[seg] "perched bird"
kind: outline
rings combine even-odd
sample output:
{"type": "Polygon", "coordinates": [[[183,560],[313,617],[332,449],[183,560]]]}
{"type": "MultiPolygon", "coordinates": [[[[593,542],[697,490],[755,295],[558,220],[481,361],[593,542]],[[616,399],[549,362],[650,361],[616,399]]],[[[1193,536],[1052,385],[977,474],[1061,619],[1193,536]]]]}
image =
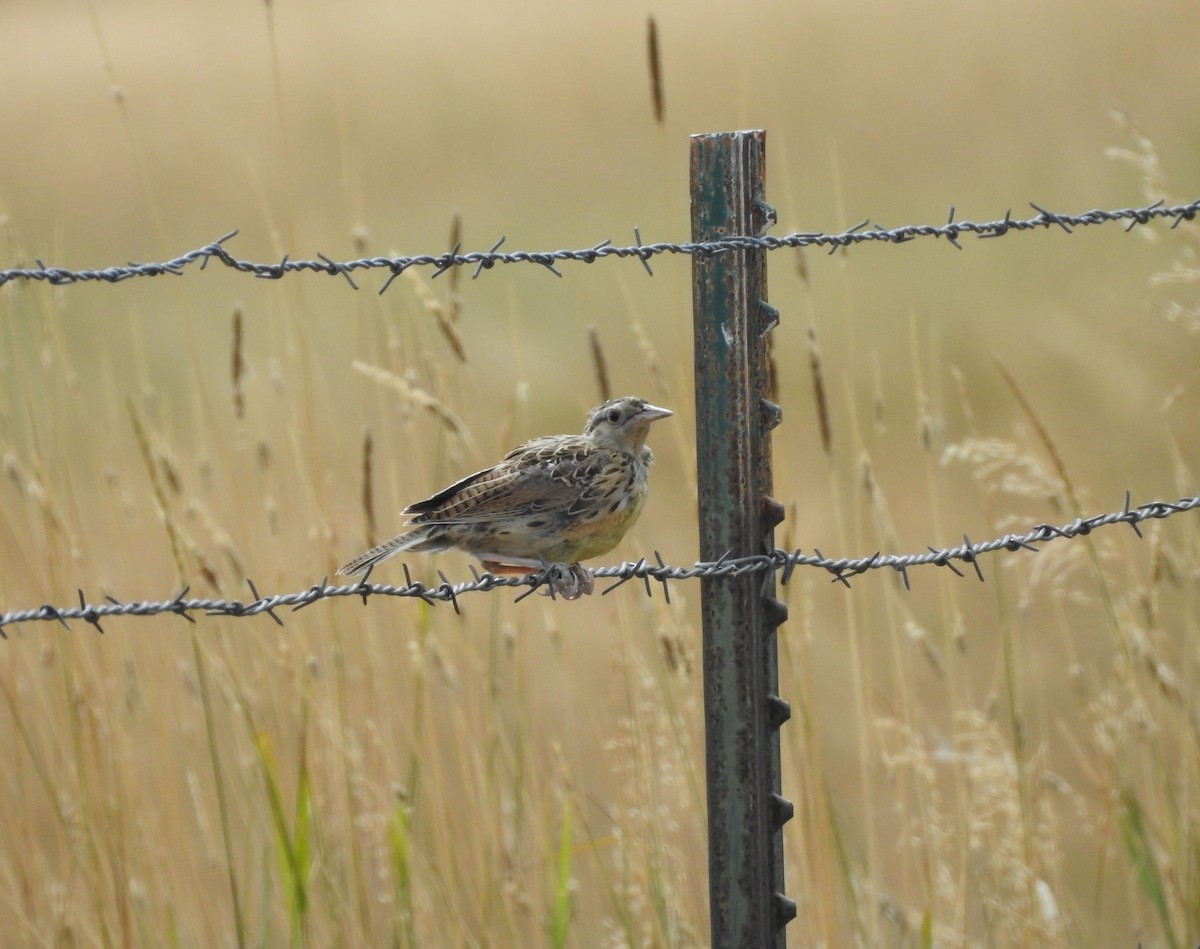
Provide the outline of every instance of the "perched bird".
{"type": "Polygon", "coordinates": [[[529,573],[548,565],[566,565],[566,573],[559,571],[551,587],[571,599],[592,591],[592,574],[580,567],[578,562],[607,553],[618,543],[637,519],[646,499],[653,454],[645,444],[651,423],[674,413],[638,398],[626,397],[606,401],[590,412],[582,434],[535,437],[507,454],[497,465],[467,476],[425,500],[410,505],[402,513],[410,516],[405,532],[369,550],[340,568],[338,575],[360,574],[399,552],[460,549],[482,561],[485,568],[494,573],[529,573]]]}

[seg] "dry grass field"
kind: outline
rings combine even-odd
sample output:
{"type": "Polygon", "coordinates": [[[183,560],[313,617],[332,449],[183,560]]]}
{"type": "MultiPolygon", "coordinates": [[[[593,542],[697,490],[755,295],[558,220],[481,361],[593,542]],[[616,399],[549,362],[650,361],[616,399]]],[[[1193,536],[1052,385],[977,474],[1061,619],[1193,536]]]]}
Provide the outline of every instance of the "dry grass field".
{"type": "MultiPolygon", "coordinates": [[[[443,252],[457,224],[464,248],[546,249],[688,238],[688,134],[754,127],[768,130],[768,195],[780,212],[776,232],[839,230],[865,219],[884,226],[1026,215],[1028,201],[1070,212],[1200,195],[1200,7],[1178,0],[1112,7],[1082,2],[549,3],[213,2],[6,0],[0,17],[0,265],[98,266],[169,258],[239,228],[229,250],[254,260],[443,252]],[[666,113],[653,118],[646,57],[647,16],[658,21],[666,113]]],[[[698,584],[675,583],[669,604],[634,585],[572,603],[500,592],[463,597],[463,614],[410,599],[332,600],[280,618],[164,617],[6,627],[0,659],[0,942],[27,947],[430,946],[701,947],[708,935],[698,584]]],[[[416,269],[377,295],[386,273],[262,281],[219,268],[114,284],[0,286],[0,611],[115,597],[240,596],[304,589],[399,524],[398,510],[536,434],[577,430],[599,394],[588,338],[594,326],[615,388],[675,409],[651,434],[658,460],[646,513],[612,558],[697,560],[689,260],[662,256],[651,280],[636,261],[502,267],[456,281],[416,269]],[[363,453],[371,441],[373,527],[363,502],[363,453]]],[[[793,946],[1197,946],[1200,935],[1200,517],[1168,520],[984,559],[985,582],[932,568],[859,577],[849,589],[799,568],[784,591],[792,618],[781,630],[781,690],[795,711],[783,734],[788,891],[800,910],[788,933],[793,946]]],[[[769,259],[784,424],[774,434],[776,492],[790,512],[778,542],[831,556],[922,551],[1121,507],[1196,494],[1200,457],[1199,230],[1187,224],[1035,231],[953,248],[938,240],[769,259]],[[831,449],[822,450],[809,362],[814,333],[830,401],[831,449]]],[[[410,557],[414,577],[469,579],[464,556],[410,557]]],[[[372,579],[402,582],[401,563],[390,561],[372,579]]]]}

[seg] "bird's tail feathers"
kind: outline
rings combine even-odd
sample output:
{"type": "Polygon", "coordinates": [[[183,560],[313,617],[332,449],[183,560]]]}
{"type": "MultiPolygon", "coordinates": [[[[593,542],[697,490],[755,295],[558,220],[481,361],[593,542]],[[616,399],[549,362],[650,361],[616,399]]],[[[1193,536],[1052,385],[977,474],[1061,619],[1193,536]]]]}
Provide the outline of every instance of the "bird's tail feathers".
{"type": "Polygon", "coordinates": [[[440,547],[427,545],[430,538],[426,531],[418,530],[396,536],[361,554],[337,570],[337,575],[348,576],[360,574],[397,554],[411,550],[428,550],[441,549],[440,547]]]}

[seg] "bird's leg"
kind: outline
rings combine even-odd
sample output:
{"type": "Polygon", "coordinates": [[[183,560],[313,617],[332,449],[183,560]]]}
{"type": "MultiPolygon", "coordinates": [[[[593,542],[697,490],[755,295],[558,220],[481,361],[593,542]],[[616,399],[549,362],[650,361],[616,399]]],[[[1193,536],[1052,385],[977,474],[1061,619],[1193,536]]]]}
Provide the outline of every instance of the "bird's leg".
{"type": "Polygon", "coordinates": [[[497,575],[526,575],[544,573],[545,584],[538,592],[550,596],[559,595],[568,600],[574,600],[584,595],[590,595],[594,590],[594,577],[591,571],[577,562],[569,564],[544,562],[536,565],[531,564],[504,562],[497,560],[481,559],[482,566],[490,573],[497,575]]]}
{"type": "Polygon", "coordinates": [[[594,577],[590,570],[576,562],[569,564],[556,563],[547,566],[547,587],[539,591],[548,596],[560,595],[567,600],[573,600],[592,593],[594,589],[594,577]]]}
{"type": "Polygon", "coordinates": [[[568,597],[570,599],[574,599],[581,595],[590,595],[593,593],[595,584],[593,572],[588,568],[577,562],[570,565],[569,570],[574,580],[577,591],[574,596],[568,597]]]}

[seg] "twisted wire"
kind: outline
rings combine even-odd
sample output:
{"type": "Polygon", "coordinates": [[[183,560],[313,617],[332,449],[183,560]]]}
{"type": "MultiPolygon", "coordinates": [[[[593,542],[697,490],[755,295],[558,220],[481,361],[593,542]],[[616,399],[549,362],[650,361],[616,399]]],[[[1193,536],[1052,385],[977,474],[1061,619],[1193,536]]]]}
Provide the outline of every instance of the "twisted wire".
{"type": "Polygon", "coordinates": [[[1070,234],[1074,228],[1124,221],[1127,231],[1159,219],[1170,220],[1172,228],[1195,218],[1200,209],[1200,198],[1185,204],[1168,206],[1161,200],[1140,208],[1095,209],[1075,214],[1059,213],[1031,204],[1038,214],[1024,219],[1013,218],[1011,210],[999,219],[985,222],[955,221],[955,209],[951,207],[947,222],[939,225],[917,224],[886,228],[865,220],[841,233],[799,232],[783,236],[735,236],[713,241],[680,243],[664,242],[645,244],[635,226],[633,245],[616,246],[609,239],[583,249],[500,252],[503,236],[486,251],[460,253],[461,244],[442,254],[363,258],[339,262],[319,253],[315,260],[292,260],[288,256],[277,262],[257,262],[235,258],[224,245],[239,233],[235,230],[210,243],[165,262],[127,264],[94,269],[49,268],[39,259],[36,267],[0,269],[0,286],[15,280],[42,281],[55,285],[97,281],[114,283],[133,278],[181,274],[198,261],[202,270],[214,260],[233,270],[264,279],[279,279],[294,272],[309,271],[342,277],[355,289],[359,289],[351,276],[356,270],[387,270],[390,274],[378,292],[383,293],[400,274],[413,267],[433,267],[433,279],[455,267],[474,267],[474,277],[500,264],[536,263],[560,277],[556,264],[567,261],[590,263],[607,258],[637,258],[651,276],[650,259],[664,254],[715,255],[737,250],[824,247],[832,254],[836,249],[869,242],[904,243],[920,238],[942,238],[961,251],[960,238],[970,234],[982,239],[1001,237],[1010,233],[1057,227],[1070,234]]]}
{"type": "MultiPolygon", "coordinates": [[[[965,576],[955,563],[970,564],[978,580],[985,580],[978,557],[1001,550],[1038,552],[1038,544],[1087,536],[1096,529],[1125,523],[1141,538],[1140,523],[1200,508],[1200,497],[1185,497],[1175,502],[1153,501],[1131,508],[1128,491],[1122,509],[1075,520],[1063,525],[1038,524],[1022,535],[1009,534],[976,544],[964,535],[962,544],[941,549],[929,547],[928,552],[902,555],[877,553],[859,558],[827,558],[815,549],[813,554],[777,549],[762,554],[738,557],[727,556],[688,567],[667,565],[656,552],[654,564],[645,559],[594,569],[595,578],[616,580],[602,592],[606,594],[631,580],[642,579],[647,595],[653,595],[651,581],[657,582],[669,603],[668,582],[700,578],[733,577],[757,573],[768,575],[782,570],[781,583],[786,584],[797,566],[814,567],[832,574],[832,580],[848,587],[851,579],[873,570],[889,568],[900,573],[906,589],[910,588],[908,570],[920,566],[946,567],[959,576],[965,576]]],[[[473,580],[453,583],[439,570],[440,583],[432,585],[413,580],[406,564],[404,585],[370,583],[370,573],[357,583],[331,587],[326,579],[304,590],[262,597],[251,580],[247,582],[253,599],[248,601],[188,597],[188,587],[168,600],[123,602],[107,596],[105,603],[89,604],[80,589],[78,606],[62,607],[48,605],[0,614],[0,637],[7,639],[4,627],[38,621],[57,621],[70,630],[69,620],[82,620],[102,632],[101,620],[111,617],[175,614],[195,623],[192,613],[238,617],[266,614],[281,626],[283,622],[276,611],[287,606],[296,611],[324,599],[359,595],[365,605],[372,596],[417,597],[431,605],[448,601],[460,613],[458,598],[464,594],[486,592],[502,588],[527,588],[515,599],[519,600],[539,591],[555,596],[555,566],[530,575],[502,576],[472,570],[473,580]]]]}

